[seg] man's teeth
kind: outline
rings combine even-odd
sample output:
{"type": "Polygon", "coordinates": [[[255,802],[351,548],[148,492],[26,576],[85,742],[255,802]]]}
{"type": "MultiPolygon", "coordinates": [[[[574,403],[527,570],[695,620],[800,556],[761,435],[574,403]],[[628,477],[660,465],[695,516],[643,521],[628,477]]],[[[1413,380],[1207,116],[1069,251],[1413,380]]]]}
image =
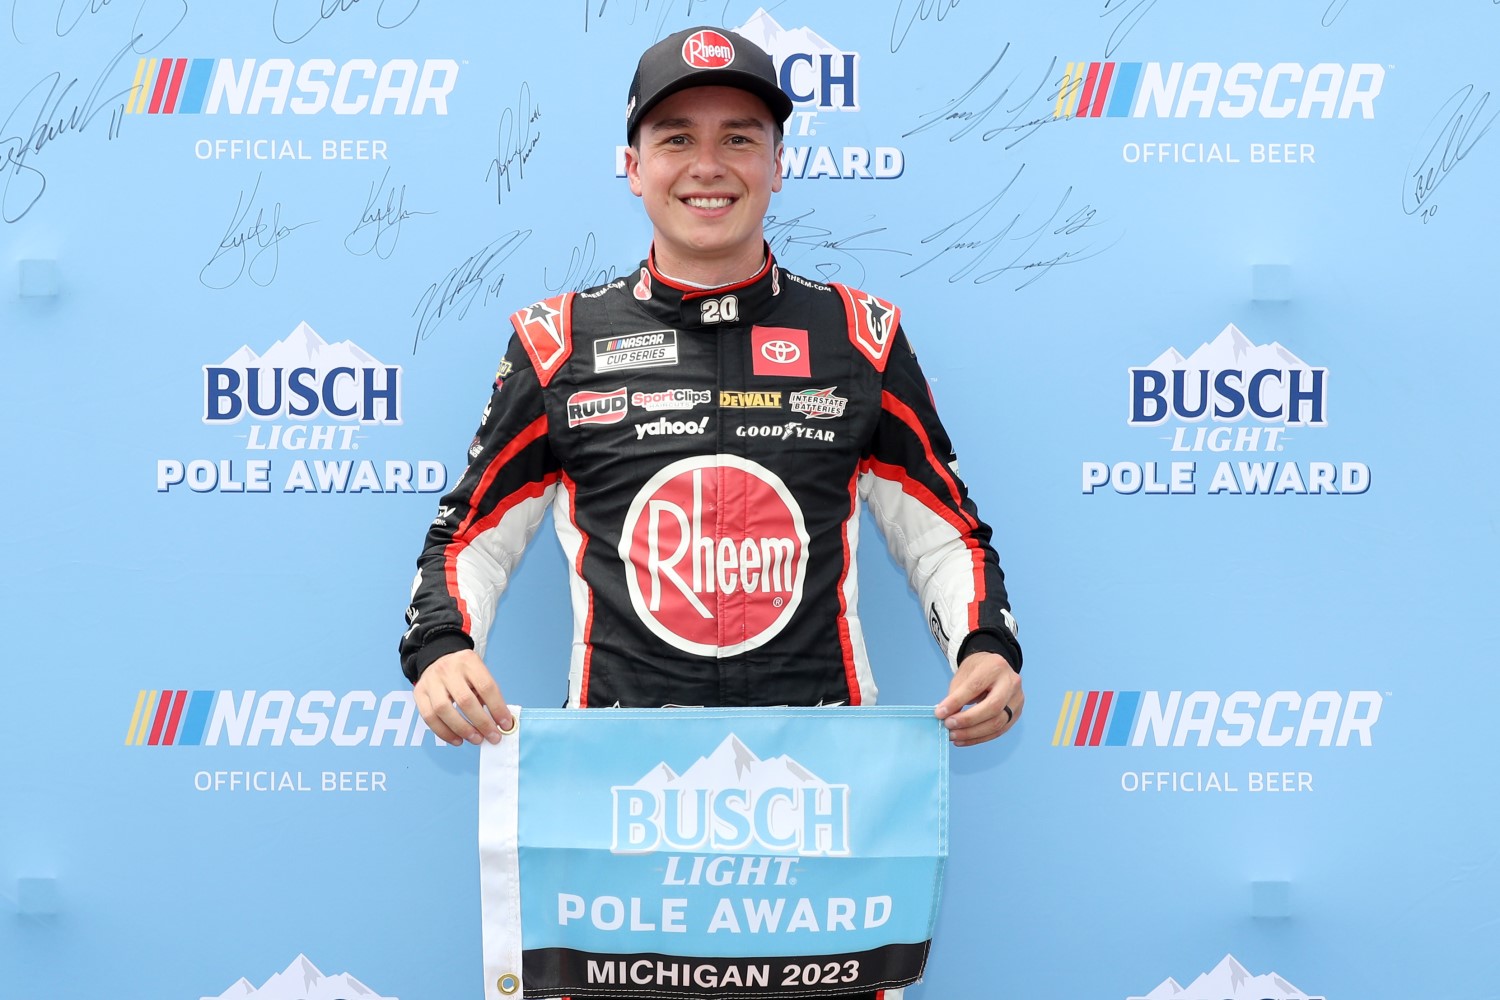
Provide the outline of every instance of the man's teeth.
{"type": "Polygon", "coordinates": [[[690,206],[705,209],[714,209],[728,207],[731,203],[732,199],[725,197],[717,198],[691,198],[685,199],[690,206]]]}

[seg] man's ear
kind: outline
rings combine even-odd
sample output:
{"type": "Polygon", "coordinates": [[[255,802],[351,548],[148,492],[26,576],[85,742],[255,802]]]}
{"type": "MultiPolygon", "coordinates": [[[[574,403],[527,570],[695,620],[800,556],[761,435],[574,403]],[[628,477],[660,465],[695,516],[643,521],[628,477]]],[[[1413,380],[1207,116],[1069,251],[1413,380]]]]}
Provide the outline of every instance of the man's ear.
{"type": "Polygon", "coordinates": [[[637,146],[626,146],[625,159],[626,173],[630,189],[635,196],[640,197],[643,191],[640,179],[640,171],[639,152],[637,146]]]}
{"type": "Polygon", "coordinates": [[[782,189],[783,179],[783,165],[784,143],[778,142],[775,154],[775,171],[771,185],[772,194],[778,192],[782,189]]]}

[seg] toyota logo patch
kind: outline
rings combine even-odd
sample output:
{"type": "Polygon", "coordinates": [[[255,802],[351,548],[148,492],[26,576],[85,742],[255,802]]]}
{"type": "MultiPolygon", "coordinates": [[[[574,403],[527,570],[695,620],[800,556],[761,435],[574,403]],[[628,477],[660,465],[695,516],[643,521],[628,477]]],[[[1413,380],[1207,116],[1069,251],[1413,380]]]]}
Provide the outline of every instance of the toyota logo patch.
{"type": "Polygon", "coordinates": [[[784,365],[796,362],[801,359],[801,352],[797,345],[789,341],[783,340],[768,341],[761,346],[761,355],[770,362],[779,365],[784,365]]]}
{"type": "Polygon", "coordinates": [[[751,332],[752,360],[753,375],[764,376],[807,378],[811,377],[808,343],[808,331],[801,329],[755,326],[751,332]]]}

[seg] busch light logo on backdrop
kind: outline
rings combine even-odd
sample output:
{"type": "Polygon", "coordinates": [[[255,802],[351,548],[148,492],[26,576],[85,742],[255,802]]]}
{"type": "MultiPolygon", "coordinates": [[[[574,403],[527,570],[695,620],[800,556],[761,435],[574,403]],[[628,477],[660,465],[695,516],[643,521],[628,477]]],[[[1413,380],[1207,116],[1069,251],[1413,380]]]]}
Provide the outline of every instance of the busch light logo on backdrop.
{"type": "Polygon", "coordinates": [[[793,101],[794,109],[786,125],[788,141],[783,150],[783,176],[788,178],[885,179],[899,177],[904,171],[904,153],[896,146],[837,146],[806,143],[803,139],[836,130],[841,123],[823,116],[831,112],[860,112],[860,53],[843,50],[808,27],[784,28],[762,7],[734,31],[756,43],[773,58],[781,88],[793,101]]]}
{"type": "MultiPolygon", "coordinates": [[[[385,364],[350,340],[327,342],[305,321],[260,354],[244,344],[221,362],[202,366],[201,422],[211,427],[235,427],[247,452],[358,452],[371,429],[402,425],[402,366],[385,364]]],[[[445,489],[448,476],[444,463],[433,459],[297,458],[276,468],[273,458],[249,457],[242,459],[158,459],[156,483],[161,494],[182,486],[195,493],[435,493],[445,489]]]]}
{"type": "MultiPolygon", "coordinates": [[[[400,424],[401,366],[383,364],[349,340],[330,344],[302,321],[286,339],[276,341],[262,356],[244,345],[218,365],[204,365],[204,423],[235,423],[247,415],[265,421],[278,419],[311,420],[326,418],[347,423],[341,430],[347,440],[356,428],[346,425],[352,421],[362,425],[400,424]]],[[[256,428],[252,427],[250,448],[261,440],[256,428]]]]}
{"type": "Polygon", "coordinates": [[[1227,955],[1213,969],[1196,977],[1185,988],[1170,976],[1147,994],[1129,996],[1125,1000],[1325,1000],[1321,995],[1315,995],[1299,989],[1274,972],[1257,975],[1250,972],[1231,955],[1227,955]]]}
{"type": "Polygon", "coordinates": [[[776,66],[780,87],[805,114],[823,111],[859,111],[859,53],[844,51],[805,26],[793,29],[784,28],[762,7],[742,25],[731,30],[755,43],[769,54],[776,66]]]}
{"type": "MultiPolygon", "coordinates": [[[[1236,423],[1248,419],[1265,425],[1300,426],[1326,426],[1327,368],[1310,366],[1277,342],[1256,346],[1231,323],[1213,341],[1203,344],[1187,358],[1171,347],[1147,366],[1130,368],[1130,426],[1157,426],[1172,417],[1190,423],[1206,419],[1219,423],[1236,423]]],[[[1279,431],[1267,427],[1267,439],[1272,445],[1279,431]]],[[[1257,440],[1260,430],[1252,429],[1247,439],[1257,440]]],[[[1184,428],[1177,428],[1177,441],[1182,440],[1184,428]]]]}
{"type": "Polygon", "coordinates": [[[1157,439],[1168,442],[1170,453],[1251,456],[1217,461],[1207,477],[1196,460],[1082,462],[1082,493],[1181,495],[1198,493],[1201,485],[1208,495],[1360,495],[1370,488],[1370,470],[1364,462],[1326,460],[1288,461],[1278,458],[1305,431],[1325,428],[1329,421],[1329,371],[1324,367],[1311,365],[1277,342],[1258,346],[1231,323],[1214,338],[1185,356],[1172,346],[1147,365],[1128,368],[1128,426],[1172,432],[1157,439]]]}
{"type": "Polygon", "coordinates": [[[660,851],[769,853],[808,856],[849,854],[849,785],[827,783],[785,754],[762,761],[732,733],[709,755],[698,760],[679,776],[663,761],[631,786],[613,786],[613,854],[633,854],[660,851]]]}

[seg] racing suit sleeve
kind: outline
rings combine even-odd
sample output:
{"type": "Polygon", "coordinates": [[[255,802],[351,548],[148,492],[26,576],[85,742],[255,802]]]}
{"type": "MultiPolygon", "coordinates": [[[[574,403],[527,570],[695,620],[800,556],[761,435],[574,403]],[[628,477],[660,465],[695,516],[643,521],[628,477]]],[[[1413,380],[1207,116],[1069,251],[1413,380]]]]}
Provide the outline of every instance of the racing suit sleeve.
{"type": "Polygon", "coordinates": [[[400,643],[402,671],[414,684],[428,665],[445,654],[471,647],[482,657],[498,599],[506,587],[515,566],[551,503],[559,476],[559,464],[550,447],[541,387],[525,349],[513,334],[469,453],[469,465],[453,489],[443,497],[425,540],[406,613],[408,627],[400,643]]]}
{"type": "Polygon", "coordinates": [[[883,378],[878,422],[869,453],[861,464],[860,491],[885,536],[891,554],[905,570],[934,637],[955,671],[965,655],[979,650],[1000,653],[1018,672],[1023,661],[999,561],[991,542],[991,528],[981,520],[958,471],[951,442],[939,419],[929,388],[903,330],[898,325],[883,378]]]}

